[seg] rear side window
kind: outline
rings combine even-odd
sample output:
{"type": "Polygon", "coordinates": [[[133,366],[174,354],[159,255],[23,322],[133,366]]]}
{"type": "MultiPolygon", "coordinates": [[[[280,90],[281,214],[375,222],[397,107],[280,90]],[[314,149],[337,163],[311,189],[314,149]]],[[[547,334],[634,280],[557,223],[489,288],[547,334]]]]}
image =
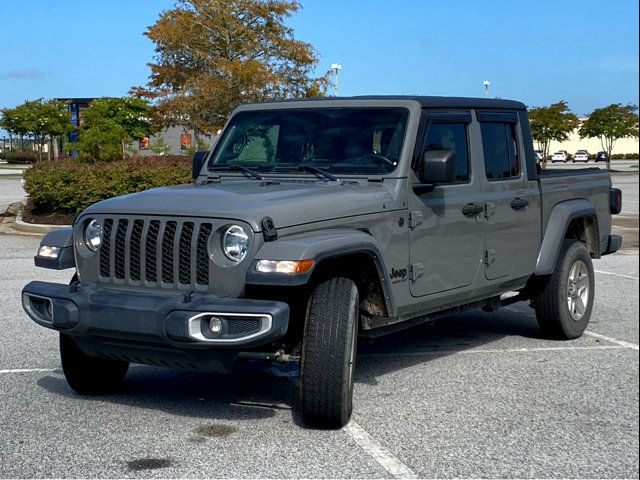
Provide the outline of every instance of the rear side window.
{"type": "Polygon", "coordinates": [[[485,167],[486,177],[490,180],[496,180],[513,178],[520,176],[520,162],[517,144],[516,128],[516,124],[510,123],[490,122],[492,123],[481,123],[481,129],[485,167]]]}
{"type": "Polygon", "coordinates": [[[469,158],[466,123],[441,123],[433,122],[428,128],[427,135],[424,142],[422,151],[439,150],[449,150],[453,153],[456,165],[456,172],[455,183],[461,183],[468,182],[470,178],[469,158]]]}

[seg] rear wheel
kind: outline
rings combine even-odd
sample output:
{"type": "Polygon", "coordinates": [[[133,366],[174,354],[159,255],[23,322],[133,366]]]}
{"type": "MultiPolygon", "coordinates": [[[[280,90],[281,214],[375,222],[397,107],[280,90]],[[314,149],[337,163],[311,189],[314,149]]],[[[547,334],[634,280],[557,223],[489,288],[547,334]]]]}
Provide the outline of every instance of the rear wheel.
{"type": "Polygon", "coordinates": [[[575,240],[564,240],[555,270],[549,278],[540,294],[532,301],[541,330],[545,336],[561,339],[572,339],[581,336],[588,324],[592,310],[595,288],[593,267],[590,255],[586,247],[582,242],[575,240]]]}
{"type": "Polygon", "coordinates": [[[60,347],[61,361],[65,377],[69,385],[73,390],[82,395],[91,395],[109,393],[117,389],[122,384],[130,363],[124,361],[104,359],[87,355],[81,351],[72,337],[60,332],[60,347]]]}
{"type": "Polygon", "coordinates": [[[347,424],[352,414],[352,409],[359,309],[358,289],[352,280],[340,277],[335,277],[321,283],[314,289],[308,304],[302,351],[300,389],[302,414],[306,423],[312,426],[324,428],[339,428],[347,424]]]}

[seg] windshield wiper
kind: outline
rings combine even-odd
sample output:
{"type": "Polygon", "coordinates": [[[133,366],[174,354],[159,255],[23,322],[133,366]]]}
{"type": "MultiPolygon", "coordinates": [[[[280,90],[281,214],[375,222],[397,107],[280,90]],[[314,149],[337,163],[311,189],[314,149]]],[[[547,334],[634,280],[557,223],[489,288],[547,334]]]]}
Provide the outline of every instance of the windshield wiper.
{"type": "Polygon", "coordinates": [[[333,175],[319,168],[309,165],[304,164],[287,167],[275,167],[273,171],[304,171],[312,173],[325,178],[331,181],[339,181],[339,179],[333,175]]]}
{"type": "Polygon", "coordinates": [[[236,171],[244,173],[253,178],[257,180],[263,180],[264,177],[255,172],[248,168],[241,165],[215,165],[211,167],[211,170],[223,170],[236,171]]]}

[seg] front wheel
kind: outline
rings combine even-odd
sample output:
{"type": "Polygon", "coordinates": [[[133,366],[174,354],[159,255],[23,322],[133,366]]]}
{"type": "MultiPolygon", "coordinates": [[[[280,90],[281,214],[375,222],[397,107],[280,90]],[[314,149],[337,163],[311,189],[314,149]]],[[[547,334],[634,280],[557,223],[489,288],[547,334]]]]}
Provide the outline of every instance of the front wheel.
{"type": "Polygon", "coordinates": [[[565,240],[562,245],[560,254],[554,271],[547,281],[541,293],[536,297],[532,301],[540,328],[545,336],[560,339],[573,339],[581,336],[588,324],[593,307],[595,288],[594,274],[591,256],[583,242],[575,240],[565,240]]]}
{"type": "Polygon", "coordinates": [[[311,426],[325,428],[339,428],[347,424],[352,414],[354,375],[358,327],[359,305],[358,289],[352,280],[336,276],[321,283],[314,290],[309,300],[306,317],[301,364],[300,394],[302,415],[306,423],[311,426]]]}
{"type": "Polygon", "coordinates": [[[92,395],[109,393],[117,389],[122,384],[130,363],[124,361],[104,359],[87,355],[81,351],[72,337],[60,332],[60,347],[61,361],[64,374],[69,385],[73,390],[82,395],[92,395]]]}

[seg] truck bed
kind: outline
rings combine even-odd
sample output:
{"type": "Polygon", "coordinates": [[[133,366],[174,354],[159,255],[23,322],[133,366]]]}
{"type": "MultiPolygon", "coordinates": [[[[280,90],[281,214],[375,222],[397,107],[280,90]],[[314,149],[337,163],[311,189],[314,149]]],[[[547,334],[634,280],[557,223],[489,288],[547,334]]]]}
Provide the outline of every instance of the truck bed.
{"type": "Polygon", "coordinates": [[[611,232],[610,197],[611,180],[609,173],[599,168],[592,167],[577,169],[558,169],[544,170],[539,173],[539,180],[542,200],[541,204],[542,214],[543,235],[544,235],[552,209],[557,204],[564,201],[575,199],[584,199],[590,202],[596,210],[600,238],[606,238],[611,232]]]}

